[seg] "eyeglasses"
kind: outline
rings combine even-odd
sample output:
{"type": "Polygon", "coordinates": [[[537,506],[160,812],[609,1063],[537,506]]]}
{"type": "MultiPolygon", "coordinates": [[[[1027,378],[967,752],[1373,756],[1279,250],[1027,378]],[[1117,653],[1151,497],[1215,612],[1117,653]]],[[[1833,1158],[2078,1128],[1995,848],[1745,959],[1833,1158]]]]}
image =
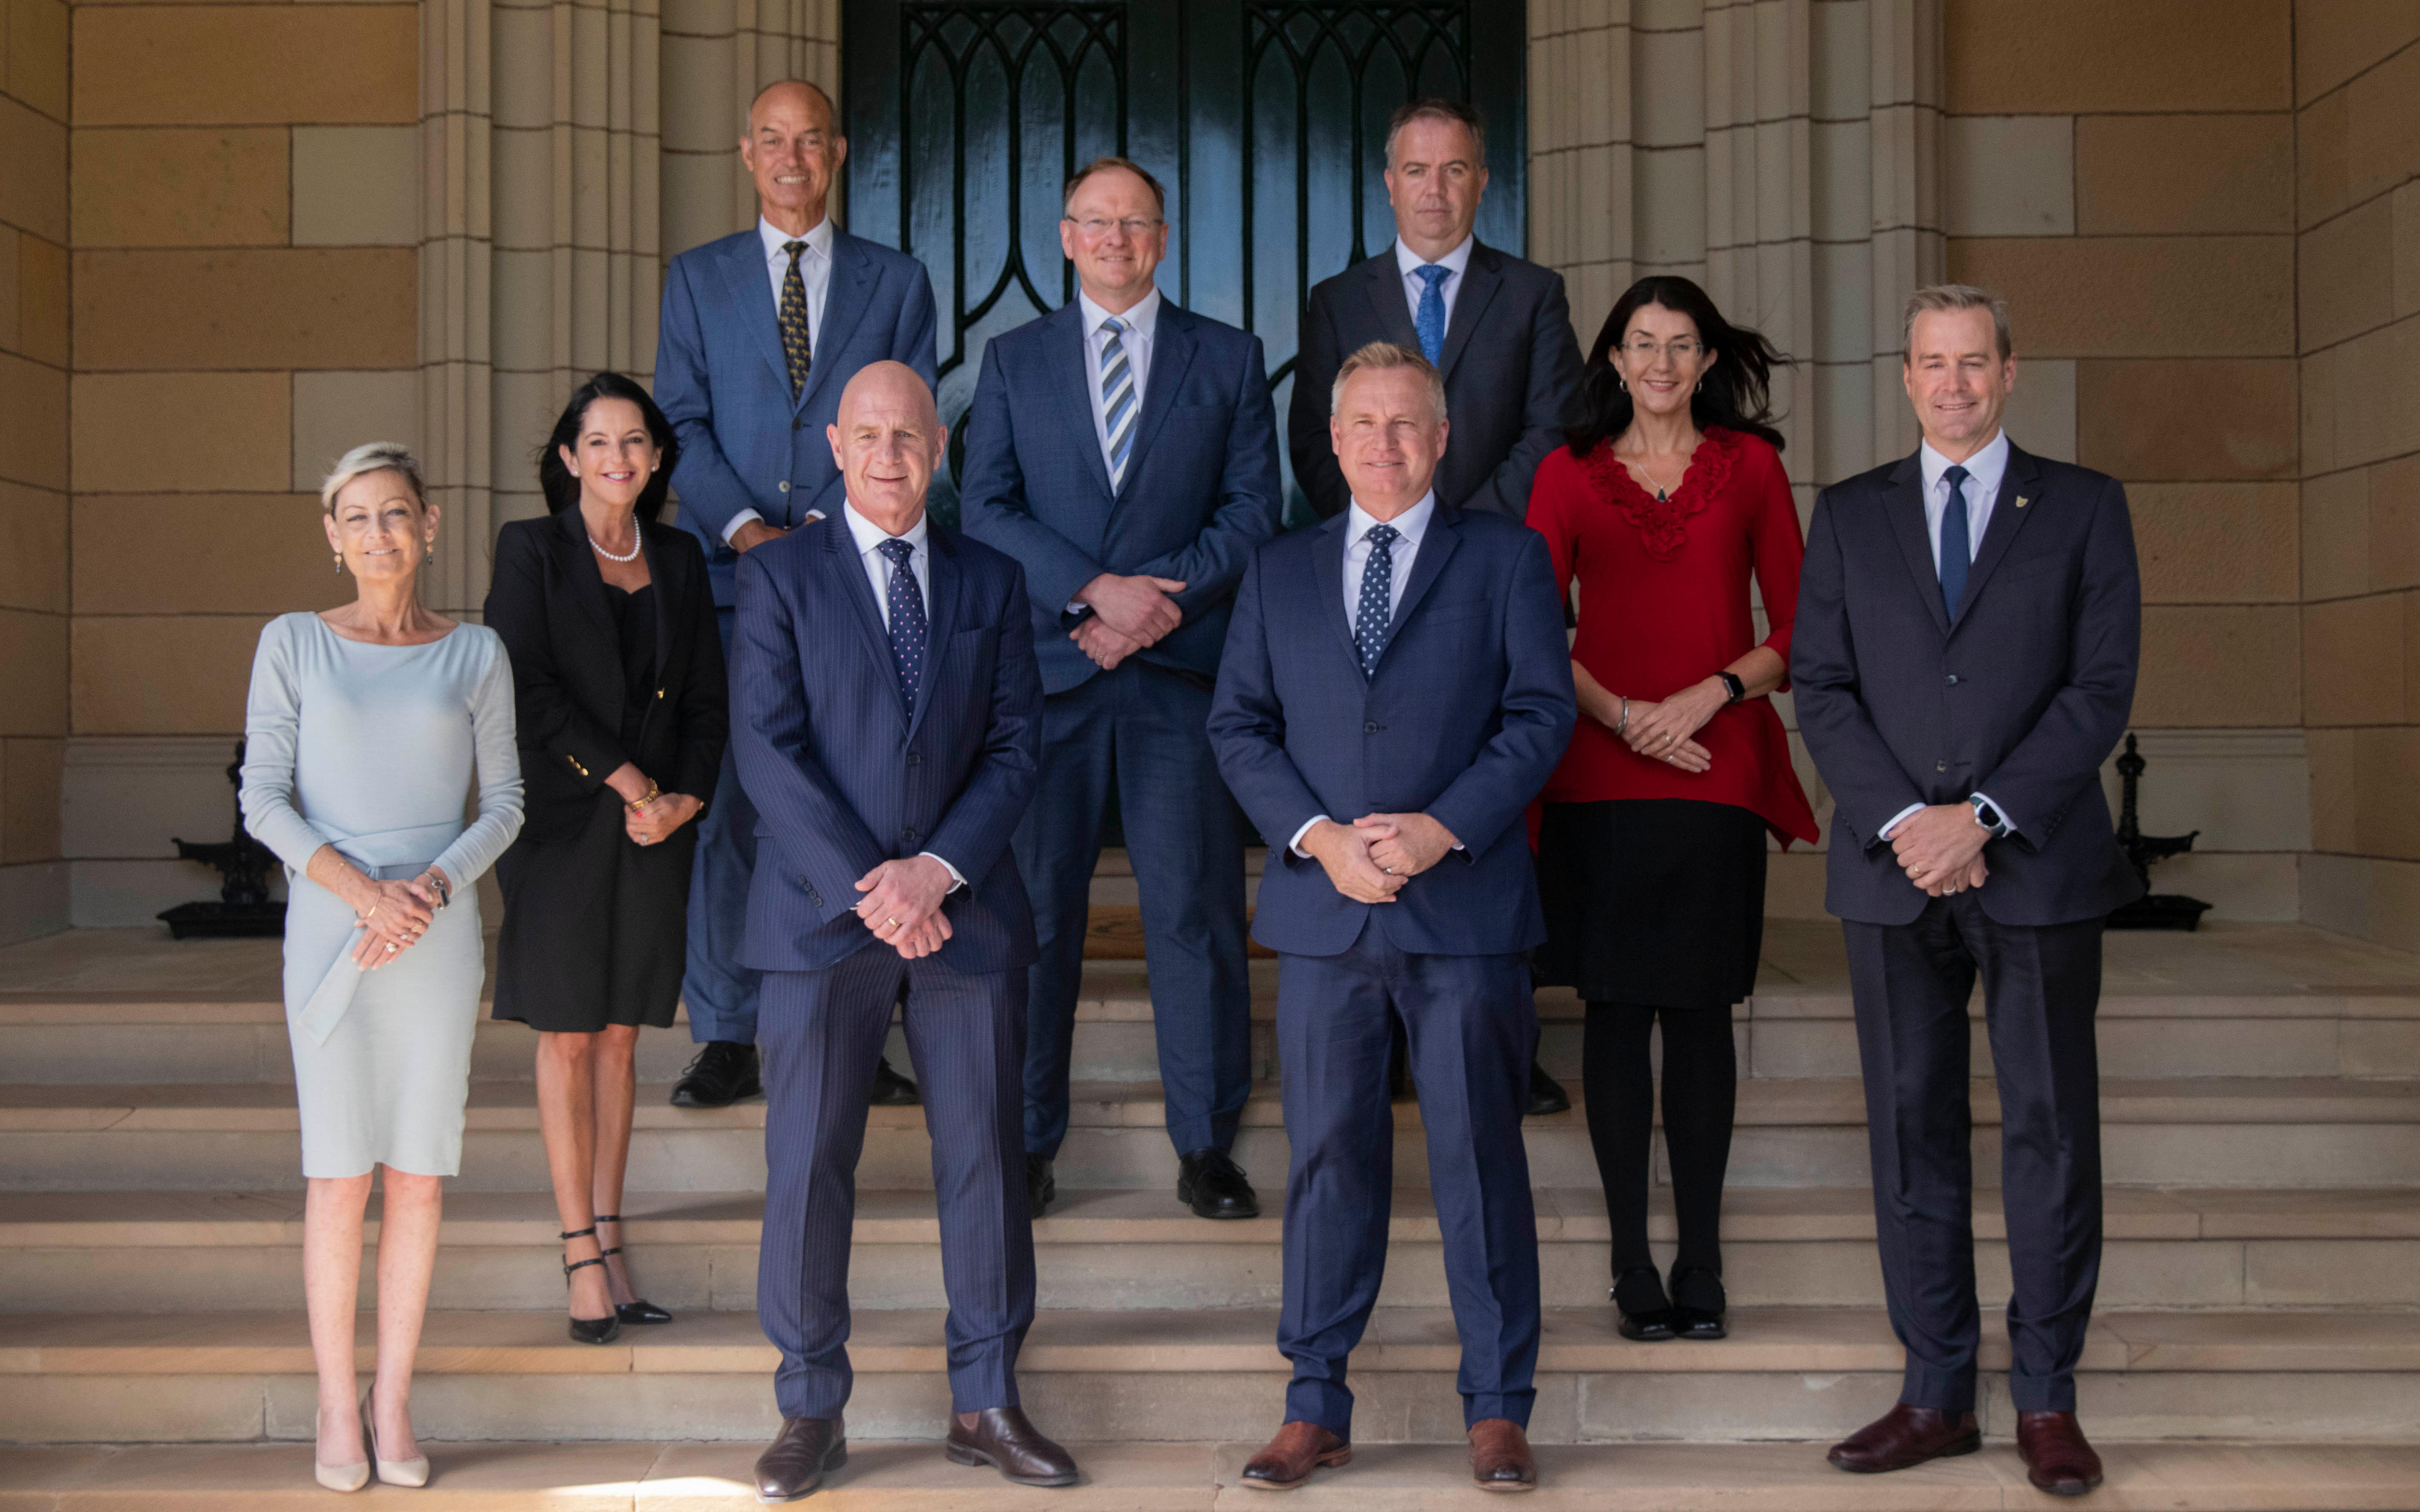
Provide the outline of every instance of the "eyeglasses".
{"type": "Polygon", "coordinates": [[[1161,219],[1138,217],[1114,220],[1100,218],[1076,219],[1070,216],[1062,216],[1063,220],[1075,225],[1082,235],[1089,239],[1098,239],[1107,235],[1113,228],[1122,228],[1127,237],[1140,239],[1165,224],[1161,219]]]}
{"type": "Polygon", "coordinates": [[[1707,351],[1701,342],[1688,338],[1680,338],[1660,345],[1652,340],[1634,338],[1621,344],[1621,351],[1637,362],[1652,362],[1660,352],[1677,363],[1688,363],[1707,351]]]}

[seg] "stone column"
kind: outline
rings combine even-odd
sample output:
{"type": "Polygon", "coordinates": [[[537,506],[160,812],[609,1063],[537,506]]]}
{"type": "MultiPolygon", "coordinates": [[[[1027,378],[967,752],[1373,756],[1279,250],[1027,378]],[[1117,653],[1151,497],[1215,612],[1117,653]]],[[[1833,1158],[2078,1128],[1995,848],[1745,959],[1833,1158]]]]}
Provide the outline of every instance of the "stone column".
{"type": "Polygon", "coordinates": [[[432,606],[449,615],[474,610],[483,598],[494,526],[489,495],[491,174],[490,7],[488,0],[425,0],[421,9],[421,122],[424,188],[418,303],[422,456],[433,497],[447,519],[428,592],[432,606]]]}
{"type": "Polygon", "coordinates": [[[664,110],[660,243],[667,257],[753,224],[755,206],[752,185],[736,152],[749,102],[762,86],[786,77],[806,79],[839,99],[839,0],[663,0],[664,110]]]}

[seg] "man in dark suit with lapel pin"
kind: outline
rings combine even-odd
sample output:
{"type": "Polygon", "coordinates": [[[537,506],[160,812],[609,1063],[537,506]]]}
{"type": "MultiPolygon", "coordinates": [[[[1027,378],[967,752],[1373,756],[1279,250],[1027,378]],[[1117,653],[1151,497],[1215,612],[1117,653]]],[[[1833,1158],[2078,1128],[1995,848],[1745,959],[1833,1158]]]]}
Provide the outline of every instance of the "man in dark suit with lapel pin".
{"type": "Polygon", "coordinates": [[[945,1332],[953,1411],[944,1451],[956,1463],[993,1465],[1022,1485],[1071,1485],[1076,1465],[1021,1412],[1013,1367],[1034,1309],[1034,1255],[1018,1157],[1026,968],[1033,958],[1032,918],[1008,844],[1034,787],[1040,690],[1032,653],[1022,572],[1013,561],[929,523],[923,506],[945,437],[923,377],[902,364],[870,365],[845,386],[827,443],[843,474],[845,503],[742,558],[732,681],[739,774],[762,820],[764,844],[751,887],[743,964],[762,972],[768,1174],[758,1286],[760,1323],[782,1355],[775,1384],[783,1427],[756,1465],[759,1496],[770,1502],[806,1495],[844,1459],[854,1173],[867,1117],[866,1095],[896,1003],[926,1101],[949,1314],[945,1332]]]}
{"type": "MultiPolygon", "coordinates": [[[[1486,181],[1484,125],[1475,109],[1459,101],[1425,98],[1396,110],[1388,132],[1386,179],[1398,233],[1392,247],[1314,287],[1302,318],[1288,426],[1295,476],[1316,513],[1330,518],[1346,508],[1348,491],[1328,437],[1328,391],[1345,355],[1373,341],[1391,342],[1419,351],[1444,376],[1455,444],[1438,465],[1435,484],[1440,500],[1465,512],[1493,512],[1524,521],[1537,465],[1562,442],[1566,410],[1575,396],[1582,366],[1560,273],[1477,242],[1473,229],[1486,181]]],[[[1569,1097],[1546,1072],[1533,1065],[1531,1114],[1567,1111],[1569,1097]]]]}
{"type": "Polygon", "coordinates": [[[1046,691],[1041,784],[1015,850],[1036,909],[1040,956],[1032,973],[1025,1127],[1031,1201],[1038,1216],[1055,1194],[1054,1161],[1068,1126],[1072,1042],[1092,879],[1113,793],[1139,888],[1167,1129],[1179,1159],[1177,1196],[1205,1219],[1252,1218],[1259,1203],[1246,1174],[1230,1157],[1250,1081],[1242,827],[1218,773],[1204,727],[1235,586],[1251,552],[1277,533],[1281,509],[1274,421],[1260,339],[1168,303],[1153,284],[1168,239],[1163,189],[1140,164],[1113,157],[1090,164],[1067,181],[1060,237],[1080,282],[1074,303],[988,342],[967,425],[960,507],[967,531],[1024,565],[1034,611],[1032,636],[1046,691]]]}
{"type": "MultiPolygon", "coordinates": [[[[826,212],[830,189],[847,152],[829,98],[812,84],[785,80],[767,86],[752,102],[739,153],[753,177],[761,212],[754,227],[682,253],[667,268],[654,393],[682,444],[673,482],[679,498],[678,522],[704,545],[726,651],[733,632],[734,584],[739,555],[839,507],[844,487],[824,437],[847,382],[871,361],[900,361],[934,382],[936,314],[928,276],[915,258],[836,229],[826,212]]],[[[727,760],[718,800],[701,819],[690,896],[683,996],[699,1053],[671,1095],[675,1105],[717,1108],[759,1091],[755,1036],[759,982],[739,961],[756,818],[727,760]]],[[[876,1100],[913,1102],[916,1090],[881,1067],[876,1100]]]]}
{"type": "Polygon", "coordinates": [[[1276,1015],[1285,1124],[1292,1148],[1283,1226],[1284,1286],[1278,1344],[1295,1365],[1280,1432],[1242,1472],[1247,1485],[1283,1490],[1349,1458],[1353,1401],[1344,1372],[1379,1292],[1388,1242],[1394,1135],[1387,1072],[1393,1024],[1404,1026],[1427,1142],[1427,1163],[1463,1357],[1459,1376],[1476,1483],[1487,1490],[1528,1490],[1536,1481],[1526,1436],[1541,1329],[1537,1240],[1521,1124],[1537,1020],[1524,955],[1545,938],[1524,817],[1571,738],[1576,710],[1561,608],[1544,538],[1513,520],[1451,508],[1433,489],[1448,436],[1444,385],[1417,351],[1376,343],[1350,356],[1331,389],[1333,449],[1350,487],[1350,507],[1322,526],[1275,540],[1253,558],[1237,599],[1209,728],[1227,781],[1273,846],[1252,934],[1282,957],[1276,1015]]]}
{"type": "Polygon", "coordinates": [[[1976,1371],[1980,1328],[1972,1258],[1968,1004],[1979,976],[2000,1098],[2003,1197],[2014,1289],[2009,1312],[2018,1447],[2037,1489],[2081,1495],[2101,1480],[2101,1464],[2077,1424],[2074,1377],[2094,1302],[2102,1232],[2095,1017],[2104,916],[2141,891],[2115,841],[2099,771],[2127,725],[2138,666],[2141,595],[2126,499],[2115,479],[2014,448],[1999,423],[2016,375],[2004,304],[1981,288],[1936,285],[1913,294],[1904,318],[1904,382],[1925,439],[1916,455],[1825,489],[1816,500],[1803,571],[1792,666],[1800,730],[1837,804],[1829,845],[1827,908],[1844,921],[1862,1062],[1882,1263],[1891,1322],[1908,1355],[1899,1406],[1831,1450],[1832,1463],[1854,1472],[1891,1471],[1978,1448],[1976,1371]]]}

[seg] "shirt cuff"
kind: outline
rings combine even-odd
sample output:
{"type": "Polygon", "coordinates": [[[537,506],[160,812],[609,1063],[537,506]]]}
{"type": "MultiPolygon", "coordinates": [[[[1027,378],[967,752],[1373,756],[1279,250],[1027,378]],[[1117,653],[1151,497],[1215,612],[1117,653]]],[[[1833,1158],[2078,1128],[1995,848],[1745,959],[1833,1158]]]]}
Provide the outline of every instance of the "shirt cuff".
{"type": "Polygon", "coordinates": [[[948,860],[931,851],[923,851],[919,853],[922,857],[935,860],[944,866],[952,878],[952,885],[948,892],[954,893],[967,886],[966,880],[960,871],[948,860]]]}
{"type": "Polygon", "coordinates": [[[1972,794],[1972,798],[1981,800],[2000,815],[2002,822],[2000,830],[1996,833],[1995,837],[2012,836],[2019,833],[2019,827],[2007,809],[1978,790],[1972,794]]]}
{"type": "Polygon", "coordinates": [[[1300,842],[1309,830],[1329,817],[1324,814],[1314,816],[1300,826],[1288,842],[1288,850],[1297,858],[1311,859],[1310,854],[1301,849],[1300,842]]]}
{"type": "Polygon", "coordinates": [[[1927,805],[1919,803],[1909,805],[1892,818],[1881,828],[1877,834],[1877,840],[1885,841],[1889,839],[1894,830],[1911,817],[1927,805]]]}
{"type": "Polygon", "coordinates": [[[725,544],[732,544],[734,538],[747,523],[762,522],[762,515],[752,508],[743,508],[735,514],[721,534],[725,544]]]}

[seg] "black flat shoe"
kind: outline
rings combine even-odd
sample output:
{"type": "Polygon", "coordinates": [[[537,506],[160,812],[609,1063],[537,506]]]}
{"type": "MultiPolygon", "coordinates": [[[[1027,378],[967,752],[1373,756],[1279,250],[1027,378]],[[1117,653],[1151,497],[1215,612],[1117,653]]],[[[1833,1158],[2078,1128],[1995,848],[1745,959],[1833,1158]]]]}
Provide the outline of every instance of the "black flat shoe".
{"type": "Polygon", "coordinates": [[[1026,1157],[1026,1173],[1031,1218],[1039,1220],[1055,1198],[1056,1189],[1053,1163],[1051,1157],[1029,1153],[1026,1157]]]}
{"type": "Polygon", "coordinates": [[[894,1070],[884,1057],[878,1060],[870,1098],[870,1106],[913,1106],[921,1103],[921,1094],[917,1083],[894,1070]]]}
{"type": "Polygon", "coordinates": [[[1728,1333],[1724,1313],[1687,1307],[1676,1307],[1671,1314],[1673,1324],[1670,1336],[1683,1340],[1699,1341],[1713,1341],[1727,1338],[1728,1333]]]}
{"type": "Polygon", "coordinates": [[[758,1052],[752,1044],[715,1041],[705,1044],[688,1066],[670,1095],[670,1104],[678,1107],[704,1109],[721,1108],[762,1094],[758,1052]]]}
{"type": "MultiPolygon", "coordinates": [[[[658,1325],[673,1322],[673,1315],[649,1302],[641,1299],[629,1303],[615,1303],[615,1315],[620,1323],[632,1325],[658,1325]]],[[[619,1227],[621,1224],[620,1215],[597,1215],[596,1222],[599,1225],[610,1223],[619,1227]]],[[[619,1243],[600,1250],[600,1258],[625,1253],[619,1243]]]]}
{"type": "Polygon", "coordinates": [[[1676,1313],[1669,1308],[1637,1315],[1618,1310],[1618,1331],[1622,1337],[1638,1342],[1667,1342],[1675,1339],[1676,1313]]]}
{"type": "Polygon", "coordinates": [[[1568,1093],[1560,1083],[1533,1060],[1530,1069],[1528,1096],[1524,1116],[1544,1116],[1568,1112],[1572,1105],[1568,1093]]]}
{"type": "Polygon", "coordinates": [[[1618,1332],[1625,1338],[1639,1342],[1664,1342],[1675,1338],[1676,1315],[1665,1292],[1662,1277],[1652,1267],[1637,1267],[1622,1271],[1608,1294],[1618,1312],[1618,1332]]]}
{"type": "Polygon", "coordinates": [[[1243,1219],[1258,1217],[1260,1210],[1257,1195],[1246,1175],[1226,1151],[1207,1146],[1181,1157],[1176,1196],[1197,1216],[1209,1219],[1243,1219]]]}
{"type": "MultiPolygon", "coordinates": [[[[599,1318],[582,1318],[574,1317],[567,1319],[568,1335],[574,1342],[588,1345],[603,1345],[613,1342],[619,1334],[622,1321],[617,1313],[599,1318]]],[[[604,1267],[605,1261],[601,1253],[598,1256],[576,1262],[564,1263],[563,1270],[566,1281],[576,1270],[591,1267],[604,1267]]],[[[566,1240],[596,1235],[594,1224],[584,1230],[561,1232],[559,1239],[566,1240]]]]}
{"type": "Polygon", "coordinates": [[[1669,1291],[1674,1302],[1674,1336],[1696,1341],[1720,1340],[1728,1335],[1726,1323],[1727,1297],[1717,1271],[1699,1265],[1684,1270],[1676,1268],[1669,1279],[1669,1291]]]}

